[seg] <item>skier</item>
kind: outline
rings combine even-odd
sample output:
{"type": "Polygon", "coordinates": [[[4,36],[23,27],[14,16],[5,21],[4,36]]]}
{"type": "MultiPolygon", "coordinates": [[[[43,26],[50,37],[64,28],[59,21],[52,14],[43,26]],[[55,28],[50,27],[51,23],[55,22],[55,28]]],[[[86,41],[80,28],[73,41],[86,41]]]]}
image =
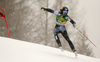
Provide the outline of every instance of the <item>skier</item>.
{"type": "Polygon", "coordinates": [[[58,33],[61,33],[65,39],[66,39],[70,46],[73,52],[76,52],[75,48],[73,44],[69,38],[69,37],[66,30],[65,25],[67,21],[69,21],[74,25],[72,26],[76,27],[76,23],[68,16],[68,8],[67,7],[63,7],[60,11],[55,11],[51,9],[42,7],[41,9],[45,11],[47,11],[56,15],[56,25],[54,31],[54,35],[57,43],[60,49],[60,47],[62,47],[61,43],[58,36],[58,33]]]}

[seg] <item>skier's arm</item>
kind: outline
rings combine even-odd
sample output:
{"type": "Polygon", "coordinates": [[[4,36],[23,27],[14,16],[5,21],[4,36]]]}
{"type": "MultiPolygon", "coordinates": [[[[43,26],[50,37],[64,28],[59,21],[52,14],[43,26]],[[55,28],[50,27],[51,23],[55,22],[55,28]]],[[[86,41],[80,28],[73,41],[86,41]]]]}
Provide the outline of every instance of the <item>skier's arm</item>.
{"type": "Polygon", "coordinates": [[[75,20],[74,22],[70,17],[69,17],[68,16],[68,20],[72,23],[75,28],[76,26],[75,20]]]}
{"type": "Polygon", "coordinates": [[[55,11],[51,9],[42,7],[41,9],[45,11],[47,11],[56,15],[58,15],[59,11],[55,11]]]}
{"type": "Polygon", "coordinates": [[[41,9],[45,11],[47,11],[51,13],[54,13],[54,10],[47,8],[42,7],[41,9]]]}

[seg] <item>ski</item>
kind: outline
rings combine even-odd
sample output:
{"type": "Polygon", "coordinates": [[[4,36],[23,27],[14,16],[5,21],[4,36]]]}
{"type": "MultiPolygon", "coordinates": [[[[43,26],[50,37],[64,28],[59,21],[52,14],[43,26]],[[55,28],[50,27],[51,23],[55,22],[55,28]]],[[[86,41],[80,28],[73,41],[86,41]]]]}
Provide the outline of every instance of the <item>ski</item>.
{"type": "MultiPolygon", "coordinates": [[[[58,48],[62,51],[60,52],[64,52],[63,48],[61,47],[58,48]]],[[[76,58],[78,56],[76,51],[72,53],[76,54],[75,55],[76,58]]]]}

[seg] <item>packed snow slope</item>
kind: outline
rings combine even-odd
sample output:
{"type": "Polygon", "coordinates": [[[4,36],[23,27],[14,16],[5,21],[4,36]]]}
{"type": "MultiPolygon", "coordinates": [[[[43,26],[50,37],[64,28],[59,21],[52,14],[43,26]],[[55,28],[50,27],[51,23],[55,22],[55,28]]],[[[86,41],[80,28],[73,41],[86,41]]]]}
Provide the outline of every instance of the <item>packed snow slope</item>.
{"type": "Polygon", "coordinates": [[[65,51],[63,52],[62,53],[60,49],[50,47],[42,45],[36,44],[31,43],[17,40],[6,38],[0,37],[0,62],[100,62],[100,59],[96,59],[96,58],[89,57],[82,55],[78,54],[78,57],[74,57],[76,56],[71,52],[65,51]]]}

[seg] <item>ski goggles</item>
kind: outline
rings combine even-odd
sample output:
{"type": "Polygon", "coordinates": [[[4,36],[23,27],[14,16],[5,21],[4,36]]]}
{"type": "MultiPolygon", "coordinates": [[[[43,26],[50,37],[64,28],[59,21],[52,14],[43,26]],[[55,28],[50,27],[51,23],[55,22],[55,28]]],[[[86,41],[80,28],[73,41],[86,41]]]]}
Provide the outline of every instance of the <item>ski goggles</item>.
{"type": "Polygon", "coordinates": [[[67,14],[69,12],[66,11],[64,11],[62,12],[67,14]]]}

